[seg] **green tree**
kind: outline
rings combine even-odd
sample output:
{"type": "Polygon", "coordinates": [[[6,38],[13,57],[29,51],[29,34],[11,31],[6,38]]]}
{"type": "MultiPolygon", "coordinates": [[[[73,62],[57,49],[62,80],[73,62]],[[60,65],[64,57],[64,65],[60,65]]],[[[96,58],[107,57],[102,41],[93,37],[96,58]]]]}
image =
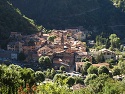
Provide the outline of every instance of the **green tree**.
{"type": "Polygon", "coordinates": [[[95,64],[97,63],[96,59],[94,59],[96,58],[92,56],[92,63],[95,64]]]}
{"type": "Polygon", "coordinates": [[[102,91],[103,93],[104,94],[122,94],[123,93],[124,94],[125,91],[123,86],[121,85],[122,83],[117,81],[117,82],[112,80],[108,80],[110,81],[105,82],[105,85],[102,90],[104,91],[102,91]]]}
{"type": "Polygon", "coordinates": [[[119,49],[120,48],[120,44],[121,42],[120,37],[119,39],[118,37],[114,39],[115,43],[115,47],[119,49]]]}
{"type": "Polygon", "coordinates": [[[84,84],[84,79],[83,79],[79,77],[75,77],[75,84],[80,84],[78,83],[83,84],[84,84]]]}
{"type": "Polygon", "coordinates": [[[114,49],[115,42],[114,44],[114,39],[118,37],[117,36],[116,34],[111,34],[109,37],[112,49],[113,47],[114,49]]]}
{"type": "Polygon", "coordinates": [[[87,70],[92,64],[89,62],[85,62],[82,68],[82,72],[83,76],[85,74],[87,74],[87,70]]]}
{"type": "Polygon", "coordinates": [[[51,72],[51,79],[53,79],[54,75],[55,77],[56,72],[52,67],[51,72]]]}
{"type": "Polygon", "coordinates": [[[79,90],[75,90],[74,89],[73,94],[92,94],[92,92],[91,92],[89,87],[85,87],[87,88],[83,88],[79,90]]]}
{"type": "Polygon", "coordinates": [[[96,74],[88,74],[85,80],[84,81],[85,84],[88,85],[89,85],[90,81],[98,77],[97,76],[96,74]]]}
{"type": "Polygon", "coordinates": [[[61,66],[60,69],[61,71],[65,71],[66,70],[65,66],[61,66]]]}
{"type": "Polygon", "coordinates": [[[23,79],[25,83],[24,83],[26,87],[26,83],[33,83],[35,81],[34,74],[35,76],[35,72],[30,68],[24,68],[23,70],[22,68],[21,75],[21,79],[23,79]]]}
{"type": "Polygon", "coordinates": [[[96,59],[97,63],[101,63],[105,61],[104,56],[102,53],[98,55],[97,55],[96,59]]]}
{"type": "Polygon", "coordinates": [[[115,60],[111,59],[107,60],[106,62],[112,65],[115,65],[116,64],[115,60]]]}
{"type": "Polygon", "coordinates": [[[112,68],[114,64],[115,66],[116,62],[116,61],[112,59],[105,60],[107,61],[105,62],[109,63],[109,67],[112,68]]]}
{"type": "Polygon", "coordinates": [[[104,73],[109,74],[109,71],[107,67],[105,66],[100,66],[98,69],[98,74],[100,74],[104,73]]]}
{"type": "Polygon", "coordinates": [[[124,46],[122,45],[120,45],[120,51],[124,51],[124,46]]]}
{"type": "Polygon", "coordinates": [[[105,49],[106,48],[107,50],[110,46],[110,42],[109,39],[106,39],[105,49]]]}
{"type": "Polygon", "coordinates": [[[35,77],[36,81],[41,82],[45,80],[45,77],[43,73],[44,72],[38,71],[35,72],[35,77]]]}
{"type": "Polygon", "coordinates": [[[95,45],[96,49],[101,49],[105,47],[109,46],[109,44],[108,46],[109,42],[107,38],[103,38],[102,36],[104,35],[102,33],[101,35],[97,35],[96,38],[96,44],[95,45]]]}
{"type": "Polygon", "coordinates": [[[121,71],[119,67],[117,66],[116,66],[112,69],[112,73],[114,76],[119,75],[120,75],[120,71],[121,71]]]}
{"type": "Polygon", "coordinates": [[[44,62],[47,67],[50,68],[52,63],[50,58],[47,56],[44,57],[44,62]]]}
{"type": "Polygon", "coordinates": [[[87,73],[90,74],[98,74],[98,68],[94,66],[90,66],[87,70],[87,73]]]}
{"type": "Polygon", "coordinates": [[[110,80],[109,75],[105,74],[99,74],[98,77],[97,77],[94,79],[89,81],[89,88],[88,86],[89,90],[90,92],[91,90],[92,94],[100,94],[101,91],[101,94],[103,94],[102,89],[104,87],[105,83],[109,78],[110,80]]]}
{"type": "Polygon", "coordinates": [[[43,57],[45,56],[41,56],[38,61],[39,61],[39,62],[43,67],[50,68],[52,64],[52,63],[49,57],[47,56],[43,57]]]}
{"type": "Polygon", "coordinates": [[[20,70],[17,70],[22,68],[16,65],[13,65],[13,64],[9,66],[4,65],[0,65],[0,69],[1,67],[0,71],[1,75],[0,73],[0,86],[1,84],[0,88],[0,92],[3,94],[14,94],[19,86],[21,83],[22,85],[23,80],[22,82],[22,79],[20,79],[21,75],[20,74],[20,70]]]}
{"type": "Polygon", "coordinates": [[[67,77],[68,76],[61,74],[56,74],[53,79],[54,83],[56,83],[60,85],[64,85],[65,84],[67,80],[66,81],[67,77]]]}
{"type": "Polygon", "coordinates": [[[88,61],[89,63],[89,59],[87,58],[83,58],[82,57],[81,62],[87,62],[88,61]]]}
{"type": "Polygon", "coordinates": [[[45,73],[46,78],[51,78],[51,71],[52,70],[48,69],[47,70],[45,73]]]}
{"type": "Polygon", "coordinates": [[[102,39],[103,39],[101,35],[97,35],[96,38],[96,46],[98,46],[102,45],[102,39]]]}
{"type": "Polygon", "coordinates": [[[38,62],[42,65],[44,65],[44,56],[41,56],[38,61],[40,61],[38,62]]]}
{"type": "Polygon", "coordinates": [[[120,42],[120,38],[116,36],[118,35],[114,34],[111,34],[109,37],[111,45],[111,47],[112,49],[117,48],[119,48],[120,42]]]}
{"type": "Polygon", "coordinates": [[[54,42],[54,39],[57,37],[55,36],[50,36],[46,39],[52,42],[54,42]]]}
{"type": "Polygon", "coordinates": [[[121,60],[118,62],[118,67],[119,67],[121,71],[120,70],[121,74],[125,74],[125,61],[121,60]]]}
{"type": "Polygon", "coordinates": [[[66,85],[67,83],[69,87],[73,86],[75,82],[75,79],[72,77],[68,77],[66,80],[66,85]]]}
{"type": "Polygon", "coordinates": [[[73,92],[64,85],[61,86],[56,83],[45,83],[47,84],[43,84],[38,86],[38,91],[40,91],[36,94],[73,94],[73,92]]]}
{"type": "Polygon", "coordinates": [[[60,74],[56,74],[53,79],[54,83],[55,82],[59,81],[57,80],[60,79],[65,80],[63,79],[68,78],[64,75],[60,74]]]}

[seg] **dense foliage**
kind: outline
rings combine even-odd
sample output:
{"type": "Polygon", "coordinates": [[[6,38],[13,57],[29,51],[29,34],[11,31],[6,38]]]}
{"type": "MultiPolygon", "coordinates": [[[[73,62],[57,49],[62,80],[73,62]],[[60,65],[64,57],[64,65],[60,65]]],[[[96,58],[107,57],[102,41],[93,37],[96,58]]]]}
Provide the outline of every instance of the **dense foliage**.
{"type": "Polygon", "coordinates": [[[125,24],[125,16],[123,12],[122,11],[122,6],[124,6],[124,0],[83,0],[57,0],[59,1],[47,0],[10,0],[14,6],[20,9],[22,13],[23,13],[27,16],[33,19],[40,24],[41,24],[47,28],[54,29],[64,29],[69,27],[73,27],[82,26],[87,29],[94,32],[93,34],[97,33],[97,31],[103,32],[108,34],[114,32],[121,36],[122,38],[124,35],[125,34],[120,34],[120,30],[122,33],[125,28],[124,26],[125,24]],[[121,7],[119,8],[115,7],[113,4],[113,2],[120,2],[119,6],[121,7]]]}
{"type": "Polygon", "coordinates": [[[42,67],[46,69],[46,68],[50,68],[52,65],[51,59],[47,56],[42,56],[38,59],[40,60],[38,60],[42,67]]]}
{"type": "MultiPolygon", "coordinates": [[[[120,38],[115,34],[111,34],[108,36],[104,37],[104,35],[97,35],[96,38],[96,44],[93,46],[98,50],[100,50],[104,48],[109,49],[114,51],[119,50],[123,51],[121,50],[125,49],[123,47],[123,45],[121,45],[121,41],[122,42],[120,38]]],[[[98,60],[98,62],[103,61],[103,57],[102,56],[101,54],[99,57],[100,58],[101,56],[102,59],[100,60],[98,60]]]]}
{"type": "Polygon", "coordinates": [[[30,85],[33,85],[35,82],[35,77],[34,73],[35,73],[32,69],[28,68],[24,68],[24,69],[17,65],[13,65],[13,64],[8,66],[4,65],[0,65],[0,93],[3,94],[14,94],[18,91],[18,87],[21,86],[22,86],[26,87],[26,83],[30,83],[30,85]]]}
{"type": "MultiPolygon", "coordinates": [[[[106,66],[95,67],[91,64],[88,58],[82,58],[81,61],[85,63],[79,70],[79,72],[68,73],[65,66],[61,66],[59,71],[52,68],[52,63],[51,59],[47,56],[41,56],[38,61],[41,67],[39,67],[39,71],[35,71],[30,68],[23,68],[17,65],[12,64],[4,65],[0,65],[0,94],[125,94],[125,61],[123,56],[117,60],[110,59],[105,61],[103,54],[99,54],[96,59],[93,56],[94,63],[98,63],[106,61],[110,65],[108,69],[106,66]],[[73,90],[72,86],[77,84],[82,85],[82,88],[78,90],[73,90]]],[[[95,31],[111,30],[115,26],[125,23],[124,16],[122,15],[124,11],[124,0],[112,0],[114,4],[108,0],[71,0],[63,1],[59,0],[53,3],[53,1],[49,0],[50,1],[38,0],[35,1],[31,0],[11,0],[14,4],[20,8],[25,14],[29,15],[30,12],[32,18],[37,17],[36,20],[40,19],[39,22],[50,28],[62,28],[70,26],[75,26],[82,25],[86,28],[91,30],[92,29],[95,31]],[[41,16],[39,17],[38,13],[36,16],[37,11],[41,16]],[[26,11],[28,7],[29,11],[26,11]],[[116,6],[114,8],[113,4],[116,6]],[[33,16],[34,12],[36,14],[33,16]],[[112,27],[110,25],[114,26],[112,27]]],[[[0,19],[0,39],[4,39],[8,37],[9,33],[12,31],[18,31],[27,34],[33,33],[42,29],[42,27],[36,26],[34,21],[28,18],[21,13],[19,9],[15,9],[11,3],[5,0],[0,0],[0,12],[1,10],[0,19]]],[[[122,47],[120,46],[121,42],[120,38],[116,34],[112,34],[106,38],[104,32],[96,37],[96,43],[94,47],[98,50],[105,48],[115,51],[123,51],[124,46],[122,47]]],[[[27,58],[23,53],[19,53],[18,60],[23,61],[27,58]]],[[[54,36],[49,36],[47,39],[52,42],[53,42],[56,37],[54,36]]],[[[44,30],[44,33],[48,33],[52,31],[44,30]]],[[[2,63],[6,63],[10,61],[1,62],[2,63]]],[[[28,44],[32,44],[32,40],[28,44]]],[[[123,33],[120,35],[125,35],[123,33]]]]}
{"type": "Polygon", "coordinates": [[[114,5],[119,8],[124,12],[125,12],[125,0],[110,0],[113,1],[114,5]]]}
{"type": "Polygon", "coordinates": [[[0,0],[0,39],[4,39],[8,38],[8,37],[11,31],[12,32],[22,32],[24,34],[30,34],[34,33],[38,31],[38,27],[37,29],[38,26],[35,25],[34,21],[28,18],[22,14],[21,13],[19,9],[15,9],[12,5],[11,3],[10,3],[6,0],[0,0]]]}
{"type": "MultiPolygon", "coordinates": [[[[125,80],[124,78],[119,81],[117,79],[113,79],[112,77],[107,74],[105,74],[107,70],[103,67],[98,68],[98,71],[103,71],[102,74],[88,74],[85,79],[83,77],[73,76],[74,77],[69,76],[65,73],[63,73],[63,72],[59,74],[53,69],[48,69],[45,71],[35,71],[29,68],[21,68],[20,66],[11,64],[11,65],[8,66],[4,65],[0,65],[0,93],[3,94],[124,94],[125,92],[125,88],[124,90],[125,84],[125,80]],[[79,90],[73,90],[73,92],[71,87],[75,84],[80,84],[84,86],[84,87],[79,90]],[[46,80],[49,78],[51,80],[46,80]]],[[[120,61],[118,65],[112,69],[112,74],[115,75],[124,74],[123,70],[124,68],[124,62],[120,61]]],[[[90,67],[92,67],[91,65],[90,67]]],[[[90,70],[89,68],[88,70],[90,70]]],[[[94,70],[94,67],[93,68],[94,70]]]]}

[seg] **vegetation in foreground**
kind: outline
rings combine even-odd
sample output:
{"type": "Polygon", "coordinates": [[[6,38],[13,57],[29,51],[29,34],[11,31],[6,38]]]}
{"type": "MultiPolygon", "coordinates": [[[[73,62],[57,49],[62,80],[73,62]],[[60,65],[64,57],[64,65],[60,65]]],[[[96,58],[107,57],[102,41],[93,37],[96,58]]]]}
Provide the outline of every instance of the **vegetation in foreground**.
{"type": "Polygon", "coordinates": [[[94,67],[91,65],[87,63],[83,67],[83,76],[69,76],[67,73],[63,72],[65,69],[64,65],[59,68],[61,69],[57,71],[53,69],[47,69],[46,71],[38,70],[40,71],[35,71],[30,68],[21,68],[20,66],[11,64],[12,65],[6,66],[8,65],[0,65],[0,93],[3,94],[27,94],[31,93],[36,94],[124,94],[125,92],[125,81],[124,77],[122,79],[112,78],[118,75],[124,76],[125,73],[124,68],[125,70],[125,62],[122,60],[120,60],[117,66],[116,64],[112,69],[108,69],[104,66],[102,66],[98,68],[94,67]],[[84,86],[82,89],[78,90],[72,90],[72,86],[76,84],[80,84],[84,86]],[[88,76],[84,77],[86,73],[87,75],[88,76]]]}

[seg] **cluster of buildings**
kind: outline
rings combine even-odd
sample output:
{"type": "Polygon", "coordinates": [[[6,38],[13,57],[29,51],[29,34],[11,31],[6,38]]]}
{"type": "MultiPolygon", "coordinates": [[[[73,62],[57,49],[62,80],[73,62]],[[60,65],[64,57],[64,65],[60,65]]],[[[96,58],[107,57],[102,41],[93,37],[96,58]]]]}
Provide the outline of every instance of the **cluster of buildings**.
{"type": "MultiPolygon", "coordinates": [[[[48,34],[43,34],[43,32],[35,33],[37,34],[27,35],[21,35],[20,33],[16,32],[11,32],[10,36],[10,40],[11,40],[7,45],[7,50],[0,50],[0,58],[8,59],[13,59],[17,60],[18,58],[18,54],[22,52],[24,53],[26,57],[26,61],[30,62],[33,61],[38,61],[39,57],[44,56],[49,56],[53,64],[53,66],[55,69],[59,69],[60,66],[65,66],[67,70],[72,70],[72,72],[75,68],[78,72],[78,68],[82,66],[83,65],[83,61],[81,64],[81,59],[86,58],[91,62],[92,62],[92,54],[89,54],[86,50],[86,43],[81,41],[86,39],[87,32],[88,31],[80,28],[70,28],[72,29],[60,30],[52,30],[52,32],[48,34]],[[49,40],[49,36],[50,38],[51,36],[55,36],[54,40],[49,40]]],[[[101,52],[104,52],[108,55],[112,54],[112,52],[108,51],[108,53],[105,52],[107,50],[105,50],[101,52]]],[[[105,57],[108,58],[107,56],[105,57]]],[[[112,56],[111,58],[113,58],[112,56]]],[[[115,58],[115,55],[114,56],[115,58]]]]}

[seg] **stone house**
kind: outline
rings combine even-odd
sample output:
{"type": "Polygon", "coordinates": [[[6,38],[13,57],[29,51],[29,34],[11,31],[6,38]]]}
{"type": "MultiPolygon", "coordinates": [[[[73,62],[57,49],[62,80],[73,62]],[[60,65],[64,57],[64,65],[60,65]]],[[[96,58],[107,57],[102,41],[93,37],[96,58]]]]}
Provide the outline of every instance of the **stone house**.
{"type": "Polygon", "coordinates": [[[77,72],[81,72],[81,69],[85,62],[75,62],[76,67],[75,65],[76,69],[77,72]]]}
{"type": "Polygon", "coordinates": [[[46,56],[50,51],[51,53],[52,49],[46,45],[37,50],[38,57],[39,56],[46,56]]]}
{"type": "Polygon", "coordinates": [[[92,62],[92,56],[88,55],[88,53],[86,52],[76,52],[75,55],[75,62],[81,62],[81,60],[86,58],[87,60],[88,58],[89,62],[92,62]]]}
{"type": "Polygon", "coordinates": [[[18,52],[16,51],[9,51],[0,49],[0,60],[4,61],[5,60],[17,60],[18,58],[18,52]]]}
{"type": "Polygon", "coordinates": [[[7,45],[7,50],[11,51],[15,51],[19,52],[23,51],[22,46],[23,44],[20,42],[18,41],[14,42],[16,41],[12,42],[9,42],[7,45]]]}
{"type": "Polygon", "coordinates": [[[10,35],[10,39],[15,40],[21,40],[22,38],[22,37],[21,33],[17,32],[11,32],[10,35]]]}
{"type": "Polygon", "coordinates": [[[86,39],[86,34],[85,34],[81,31],[77,32],[75,35],[74,33],[74,38],[80,41],[82,41],[86,39]]]}
{"type": "Polygon", "coordinates": [[[47,42],[44,38],[36,38],[34,39],[35,47],[36,50],[45,45],[47,42]]]}
{"type": "Polygon", "coordinates": [[[34,41],[30,41],[26,43],[23,45],[23,51],[26,55],[31,52],[34,51],[35,51],[35,45],[34,41]]]}
{"type": "Polygon", "coordinates": [[[72,68],[70,67],[73,67],[74,63],[74,53],[68,52],[67,53],[64,49],[64,51],[55,52],[55,54],[53,60],[53,66],[55,69],[59,69],[60,67],[60,66],[64,65],[65,66],[67,71],[68,71],[72,68]]]}
{"type": "Polygon", "coordinates": [[[96,58],[98,55],[102,54],[103,55],[105,60],[110,59],[116,60],[116,56],[115,52],[108,49],[104,49],[106,48],[102,49],[98,51],[94,50],[91,50],[91,52],[89,54],[96,58]]]}
{"type": "Polygon", "coordinates": [[[105,49],[98,50],[100,51],[97,53],[101,54],[102,53],[104,57],[105,60],[110,59],[116,60],[116,56],[115,52],[112,51],[108,49],[103,48],[105,49]]]}

